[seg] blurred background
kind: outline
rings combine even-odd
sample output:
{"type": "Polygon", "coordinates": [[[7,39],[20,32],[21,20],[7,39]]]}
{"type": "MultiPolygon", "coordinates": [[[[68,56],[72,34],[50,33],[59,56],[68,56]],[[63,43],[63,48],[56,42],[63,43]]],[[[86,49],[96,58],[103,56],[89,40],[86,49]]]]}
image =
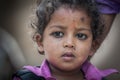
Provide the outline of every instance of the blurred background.
{"type": "MultiPolygon", "coordinates": [[[[44,58],[44,56],[39,54],[37,51],[37,47],[35,42],[32,39],[32,35],[33,35],[31,27],[31,21],[34,17],[34,15],[36,7],[36,0],[0,0],[0,80],[11,80],[11,77],[13,73],[17,70],[21,69],[23,65],[40,65],[42,61],[44,58]]],[[[120,31],[120,15],[119,13],[116,17],[111,29],[110,33],[108,35],[100,48],[96,53],[91,60],[91,62],[99,68],[101,69],[114,68],[118,69],[120,71],[120,31]]]]}

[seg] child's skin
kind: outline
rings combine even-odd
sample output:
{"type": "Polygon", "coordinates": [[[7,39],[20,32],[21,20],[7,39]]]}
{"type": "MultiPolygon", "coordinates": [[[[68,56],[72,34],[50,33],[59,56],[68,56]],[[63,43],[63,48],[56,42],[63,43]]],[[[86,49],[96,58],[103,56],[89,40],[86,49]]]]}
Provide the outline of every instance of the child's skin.
{"type": "MultiPolygon", "coordinates": [[[[40,54],[44,54],[46,59],[42,63],[41,67],[25,66],[24,68],[28,70],[34,74],[39,78],[41,79],[45,78],[47,80],[101,80],[112,73],[117,72],[116,70],[111,69],[102,71],[98,69],[90,63],[89,62],[90,57],[92,56],[99,47],[100,45],[100,41],[102,38],[104,30],[104,25],[102,21],[101,22],[101,17],[99,13],[98,9],[94,0],[39,0],[41,1],[37,8],[36,15],[38,20],[37,21],[36,26],[32,26],[36,31],[35,35],[33,36],[35,39],[38,45],[39,50],[38,48],[40,54]]],[[[20,77],[17,76],[16,75],[15,80],[20,77]]],[[[29,75],[25,77],[27,77],[31,78],[31,74],[29,77],[29,75]]]]}
{"type": "Polygon", "coordinates": [[[49,66],[51,70],[53,76],[58,80],[83,80],[83,76],[84,77],[80,69],[80,68],[85,61],[87,60],[88,56],[92,56],[93,55],[93,51],[92,46],[94,44],[93,39],[93,37],[90,24],[91,23],[91,19],[83,9],[79,10],[77,9],[73,11],[72,9],[68,8],[66,8],[62,6],[63,7],[61,7],[53,13],[53,14],[50,21],[44,31],[43,36],[40,35],[40,34],[36,36],[37,43],[42,53],[42,51],[44,51],[45,57],[49,63],[49,66]],[[42,38],[42,42],[41,40],[42,38]]]}

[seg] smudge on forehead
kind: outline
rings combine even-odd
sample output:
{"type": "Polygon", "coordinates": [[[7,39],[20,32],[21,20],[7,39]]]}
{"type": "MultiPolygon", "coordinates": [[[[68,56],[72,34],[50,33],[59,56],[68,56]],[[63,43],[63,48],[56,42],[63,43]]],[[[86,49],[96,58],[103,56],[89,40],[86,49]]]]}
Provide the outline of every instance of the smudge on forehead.
{"type": "Polygon", "coordinates": [[[80,19],[83,23],[85,19],[86,18],[82,17],[80,19]]]}
{"type": "Polygon", "coordinates": [[[72,30],[74,28],[75,28],[79,29],[81,24],[86,24],[81,27],[85,26],[88,27],[86,26],[90,26],[90,21],[91,23],[90,19],[91,20],[88,16],[82,15],[84,16],[78,16],[78,18],[74,18],[71,23],[72,30]]]}

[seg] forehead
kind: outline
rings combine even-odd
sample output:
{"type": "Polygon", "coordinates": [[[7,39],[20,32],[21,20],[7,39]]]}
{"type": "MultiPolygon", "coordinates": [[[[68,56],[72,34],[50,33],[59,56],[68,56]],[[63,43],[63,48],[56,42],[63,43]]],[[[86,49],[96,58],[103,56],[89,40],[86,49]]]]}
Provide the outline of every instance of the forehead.
{"type": "Polygon", "coordinates": [[[59,23],[57,24],[62,23],[66,24],[64,23],[68,24],[66,23],[71,23],[75,24],[75,22],[78,26],[80,24],[85,25],[89,25],[90,27],[91,19],[87,14],[85,10],[81,9],[77,10],[79,9],[73,9],[64,7],[60,7],[59,9],[55,11],[51,17],[51,19],[49,23],[50,25],[52,23],[56,24],[59,23]]]}
{"type": "Polygon", "coordinates": [[[66,18],[69,14],[69,17],[73,18],[73,17],[77,19],[81,19],[79,20],[83,19],[82,20],[84,19],[82,18],[87,19],[91,20],[91,17],[87,15],[90,13],[86,13],[88,12],[82,8],[77,9],[73,8],[70,8],[65,6],[62,6],[60,7],[56,10],[55,11],[52,15],[53,18],[53,16],[55,17],[59,16],[57,17],[62,17],[66,18]]]}

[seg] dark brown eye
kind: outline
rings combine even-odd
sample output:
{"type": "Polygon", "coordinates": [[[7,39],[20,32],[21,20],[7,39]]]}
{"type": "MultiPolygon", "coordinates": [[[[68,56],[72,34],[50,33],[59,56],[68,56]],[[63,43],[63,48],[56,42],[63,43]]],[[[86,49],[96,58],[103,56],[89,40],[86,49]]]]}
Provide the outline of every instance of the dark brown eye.
{"type": "Polygon", "coordinates": [[[79,34],[76,34],[76,37],[80,40],[86,40],[88,38],[86,34],[81,33],[77,33],[79,34]]]}
{"type": "Polygon", "coordinates": [[[59,32],[53,32],[51,35],[57,38],[60,38],[64,36],[64,33],[62,32],[57,31],[59,32]]]}

